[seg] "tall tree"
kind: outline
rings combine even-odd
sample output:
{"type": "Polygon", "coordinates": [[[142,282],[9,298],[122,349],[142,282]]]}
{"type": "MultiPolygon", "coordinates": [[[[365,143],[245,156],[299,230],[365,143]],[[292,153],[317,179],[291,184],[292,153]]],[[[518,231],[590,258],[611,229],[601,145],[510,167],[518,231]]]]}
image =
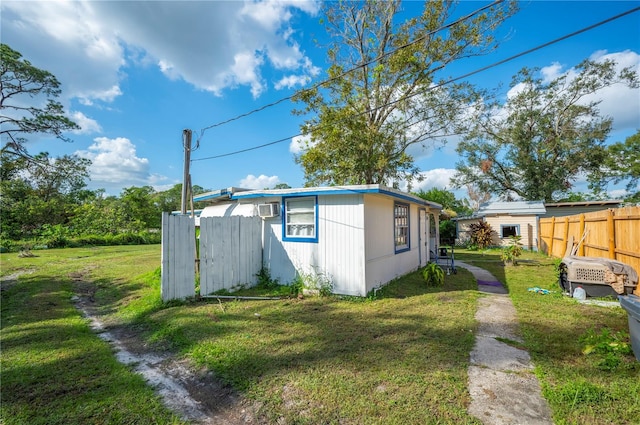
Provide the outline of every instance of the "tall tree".
{"type": "Polygon", "coordinates": [[[24,135],[36,133],[50,134],[63,140],[69,140],[64,136],[64,132],[80,128],[77,124],[65,116],[63,105],[55,100],[61,93],[60,84],[56,77],[49,72],[35,67],[18,52],[12,49],[7,44],[0,44],[0,136],[2,140],[2,151],[7,151],[16,154],[25,155],[26,149],[24,145],[27,141],[24,135]],[[39,106],[29,104],[41,102],[46,99],[46,104],[39,106]]]}
{"type": "Polygon", "coordinates": [[[623,142],[617,142],[612,144],[607,147],[607,153],[602,167],[599,173],[595,173],[589,176],[590,186],[598,192],[603,191],[610,182],[617,184],[621,182],[626,182],[626,189],[633,198],[637,197],[639,190],[640,176],[640,129],[634,135],[630,136],[623,142]]]}
{"type": "Polygon", "coordinates": [[[329,184],[389,184],[393,181],[419,179],[419,171],[407,149],[415,144],[426,147],[437,138],[450,133],[456,124],[456,118],[468,100],[469,90],[465,85],[451,85],[434,89],[437,73],[459,59],[487,53],[496,46],[492,33],[503,20],[515,11],[514,3],[501,2],[445,29],[454,10],[453,1],[425,2],[423,14],[408,19],[400,18],[400,1],[337,1],[323,3],[327,31],[332,40],[328,50],[328,80],[319,87],[299,91],[293,99],[305,105],[295,113],[311,115],[302,126],[302,131],[310,140],[296,160],[303,167],[308,185],[329,184]]]}
{"type": "Polygon", "coordinates": [[[621,82],[632,87],[638,87],[638,77],[631,67],[617,73],[614,61],[598,62],[587,60],[576,66],[575,73],[567,73],[547,83],[540,77],[537,69],[523,69],[513,79],[511,86],[514,93],[503,102],[497,101],[476,104],[473,129],[458,146],[457,151],[462,158],[456,165],[457,172],[452,180],[456,188],[474,184],[479,190],[493,193],[505,199],[517,197],[527,200],[540,200],[551,201],[560,197],[572,188],[574,182],[581,173],[597,172],[607,156],[604,143],[612,127],[612,119],[601,116],[598,107],[599,101],[591,100],[600,89],[621,82]]]}

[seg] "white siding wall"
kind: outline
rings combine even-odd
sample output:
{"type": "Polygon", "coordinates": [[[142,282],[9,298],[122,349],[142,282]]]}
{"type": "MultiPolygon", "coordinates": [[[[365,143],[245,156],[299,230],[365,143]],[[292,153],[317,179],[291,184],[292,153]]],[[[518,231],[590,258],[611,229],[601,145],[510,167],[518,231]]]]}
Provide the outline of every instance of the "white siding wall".
{"type": "Polygon", "coordinates": [[[500,215],[496,216],[488,216],[484,218],[486,222],[490,224],[495,233],[494,238],[494,244],[499,246],[502,245],[504,246],[509,245],[509,238],[500,239],[501,229],[501,225],[519,225],[520,227],[521,243],[525,249],[530,249],[537,250],[537,240],[538,236],[536,216],[521,216],[500,215]]]}
{"type": "MultiPolygon", "coordinates": [[[[273,278],[279,279],[281,283],[289,283],[295,279],[297,270],[307,273],[322,273],[332,280],[334,293],[353,295],[366,295],[364,288],[364,227],[362,194],[318,197],[318,243],[282,241],[282,217],[266,220],[263,235],[264,241],[263,262],[270,270],[273,278]]],[[[260,202],[270,201],[266,199],[260,202]]]]}
{"type": "Polygon", "coordinates": [[[418,206],[410,203],[410,250],[396,254],[394,243],[394,199],[375,195],[365,195],[365,214],[364,225],[367,230],[365,234],[365,262],[366,288],[365,293],[415,269],[419,268],[419,257],[418,244],[419,240],[418,229],[418,206]]]}

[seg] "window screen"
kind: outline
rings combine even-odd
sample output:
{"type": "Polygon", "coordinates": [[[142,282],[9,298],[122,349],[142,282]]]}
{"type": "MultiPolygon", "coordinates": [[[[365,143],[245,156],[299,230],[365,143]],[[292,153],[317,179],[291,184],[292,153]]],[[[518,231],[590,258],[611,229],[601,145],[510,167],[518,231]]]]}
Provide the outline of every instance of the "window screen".
{"type": "Polygon", "coordinates": [[[395,248],[395,252],[399,252],[409,249],[409,205],[397,203],[394,206],[394,230],[395,248]]]}
{"type": "Polygon", "coordinates": [[[285,230],[285,237],[295,239],[299,238],[302,239],[316,238],[316,197],[304,197],[302,198],[293,198],[285,199],[285,211],[284,222],[285,230]]]}

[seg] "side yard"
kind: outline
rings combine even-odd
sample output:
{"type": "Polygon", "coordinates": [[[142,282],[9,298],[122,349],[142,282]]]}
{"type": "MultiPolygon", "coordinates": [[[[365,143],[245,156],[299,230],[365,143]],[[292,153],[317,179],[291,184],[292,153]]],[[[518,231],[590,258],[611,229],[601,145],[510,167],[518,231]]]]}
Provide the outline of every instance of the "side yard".
{"type": "MultiPolygon", "coordinates": [[[[101,423],[171,424],[184,422],[167,410],[149,387],[128,368],[117,363],[109,346],[93,334],[86,321],[74,307],[73,294],[81,295],[108,326],[133,333],[141,346],[182,357],[236,391],[255,412],[255,423],[301,424],[332,423],[351,424],[438,423],[479,424],[468,413],[467,367],[474,340],[476,306],[479,295],[473,278],[464,268],[445,278],[444,287],[428,288],[417,272],[391,283],[374,298],[324,297],[289,298],[275,301],[237,301],[197,300],[162,305],[159,292],[159,245],[36,251],[37,257],[20,258],[15,254],[1,254],[2,386],[0,419],[4,424],[101,423]]],[[[527,290],[535,286],[558,291],[552,259],[526,252],[518,266],[503,267],[499,252],[456,252],[456,258],[487,269],[507,285],[518,315],[523,336],[557,424],[633,424],[640,415],[640,364],[623,352],[627,322],[625,310],[583,305],[556,292],[544,295],[527,290]],[[590,346],[592,354],[582,354],[590,346]]]]}
{"type": "Polygon", "coordinates": [[[490,271],[507,286],[511,298],[516,309],[525,347],[530,353],[543,389],[543,395],[549,402],[556,424],[636,424],[640,415],[640,365],[630,353],[627,317],[624,309],[581,304],[560,293],[555,272],[554,259],[535,253],[525,252],[518,266],[504,267],[500,260],[500,251],[488,250],[483,252],[464,251],[457,253],[456,258],[490,271]],[[535,287],[551,290],[550,294],[544,295],[528,290],[535,287]]]}
{"type": "Polygon", "coordinates": [[[36,258],[18,258],[16,254],[2,254],[3,275],[28,271],[2,291],[2,353],[3,383],[1,417],[5,424],[40,423],[125,423],[131,415],[130,423],[172,423],[177,422],[127,368],[117,365],[107,346],[90,332],[86,321],[75,311],[71,298],[77,290],[93,298],[106,324],[134,329],[150,349],[173,352],[210,371],[251,403],[258,423],[381,423],[479,423],[465,412],[469,399],[466,368],[474,339],[474,312],[478,296],[472,276],[464,271],[448,277],[443,288],[427,288],[417,272],[391,285],[376,299],[326,297],[294,298],[275,301],[197,301],[161,306],[159,294],[159,247],[131,247],[37,251],[36,258]],[[141,385],[130,393],[108,383],[113,370],[118,370],[131,385],[141,385]],[[97,349],[106,357],[83,360],[97,349]],[[71,321],[78,332],[66,335],[71,321]],[[50,339],[57,341],[44,351],[50,339]],[[38,375],[32,374],[30,368],[38,368],[38,375]],[[104,368],[104,375],[95,371],[104,368]]]}

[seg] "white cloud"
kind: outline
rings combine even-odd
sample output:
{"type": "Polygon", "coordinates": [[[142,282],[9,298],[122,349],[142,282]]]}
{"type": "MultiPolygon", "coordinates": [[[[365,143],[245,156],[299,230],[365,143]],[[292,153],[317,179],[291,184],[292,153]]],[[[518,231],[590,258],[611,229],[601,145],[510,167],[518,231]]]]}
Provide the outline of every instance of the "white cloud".
{"type": "MultiPolygon", "coordinates": [[[[59,2],[6,0],[1,3],[3,41],[19,51],[36,65],[52,72],[63,84],[65,96],[79,98],[83,104],[90,105],[95,101],[110,102],[122,93],[120,83],[126,77],[127,65],[147,66],[154,63],[169,79],[181,79],[197,87],[219,95],[226,89],[241,86],[248,86],[254,96],[259,96],[266,89],[261,70],[269,64],[279,70],[297,71],[301,75],[315,76],[320,70],[313,66],[294,38],[305,36],[290,27],[299,14],[316,15],[319,9],[319,1],[261,1],[229,2],[209,1],[201,2],[159,1],[148,2],[110,1],[97,2],[87,0],[59,2]]],[[[276,75],[275,82],[283,77],[276,75]]]]}
{"type": "Polygon", "coordinates": [[[73,131],[73,133],[78,134],[88,134],[100,132],[102,131],[102,129],[98,122],[88,117],[80,111],[76,111],[72,113],[70,118],[77,124],[81,127],[80,130],[73,131]]]}
{"type": "Polygon", "coordinates": [[[281,182],[280,181],[278,176],[271,176],[261,175],[257,177],[251,174],[250,173],[247,177],[241,180],[239,185],[243,188],[252,189],[261,189],[270,188],[281,182]]]}
{"type": "Polygon", "coordinates": [[[289,151],[295,155],[299,155],[303,153],[311,144],[311,140],[309,136],[305,135],[300,135],[302,136],[297,136],[293,137],[289,146],[289,151]]]}
{"type": "Polygon", "coordinates": [[[94,143],[89,146],[88,150],[75,152],[78,156],[90,159],[92,163],[90,170],[90,177],[93,185],[106,188],[152,185],[156,185],[163,181],[167,181],[165,177],[155,174],[149,174],[149,159],[137,157],[136,147],[129,139],[122,137],[112,139],[105,137],[94,138],[94,143]]]}
{"type": "Polygon", "coordinates": [[[428,190],[432,188],[444,189],[451,190],[451,179],[456,171],[455,169],[439,168],[430,170],[419,173],[424,178],[420,183],[415,183],[413,190],[428,190]]]}
{"type": "MultiPolygon", "coordinates": [[[[640,88],[632,89],[623,84],[615,84],[604,88],[591,95],[584,97],[581,103],[600,101],[599,107],[601,116],[613,118],[613,131],[640,129],[640,88]]],[[[593,53],[589,58],[594,61],[601,62],[608,60],[616,61],[616,70],[619,71],[630,66],[640,78],[640,54],[629,50],[618,52],[609,53],[605,50],[600,50],[593,53]]],[[[569,82],[575,79],[578,74],[575,68],[565,69],[558,62],[554,62],[550,65],[541,69],[542,81],[547,83],[566,74],[569,82]]],[[[524,84],[520,83],[510,89],[506,96],[511,99],[524,89],[524,84]]]]}
{"type": "Polygon", "coordinates": [[[310,77],[305,75],[290,75],[282,78],[274,84],[275,89],[279,90],[284,88],[291,89],[297,86],[303,86],[310,81],[310,77]]]}
{"type": "MultiPolygon", "coordinates": [[[[637,130],[640,126],[640,88],[631,89],[622,84],[617,84],[600,90],[592,97],[586,100],[602,100],[599,106],[602,115],[612,117],[614,121],[613,126],[614,130],[637,130]]],[[[632,67],[640,79],[640,54],[627,50],[622,52],[608,53],[604,51],[597,52],[590,58],[597,61],[614,60],[617,64],[616,68],[618,71],[626,67],[632,67]]]]}

